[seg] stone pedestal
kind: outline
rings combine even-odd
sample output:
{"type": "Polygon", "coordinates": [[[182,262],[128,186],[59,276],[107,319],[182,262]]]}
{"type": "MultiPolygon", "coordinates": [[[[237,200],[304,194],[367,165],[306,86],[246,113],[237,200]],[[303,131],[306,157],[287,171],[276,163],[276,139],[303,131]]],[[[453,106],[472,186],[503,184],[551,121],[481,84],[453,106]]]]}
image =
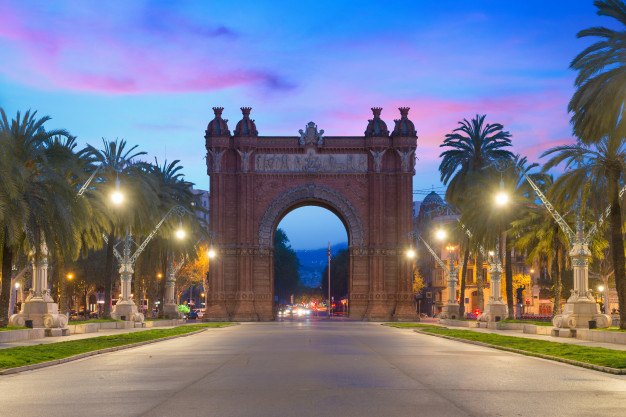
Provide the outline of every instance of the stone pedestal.
{"type": "Polygon", "coordinates": [[[60,328],[66,328],[68,321],[67,315],[59,314],[58,306],[50,296],[47,286],[48,252],[46,245],[42,243],[40,251],[40,260],[33,259],[32,263],[33,273],[33,288],[30,289],[30,294],[22,305],[20,313],[11,315],[9,319],[10,326],[23,327],[26,325],[26,320],[32,320],[33,327],[60,328]]]}
{"type": "Polygon", "coordinates": [[[562,328],[589,328],[589,321],[596,321],[596,328],[608,328],[611,324],[611,317],[601,313],[599,307],[588,288],[588,265],[591,254],[586,243],[579,243],[583,241],[579,236],[579,241],[574,244],[572,249],[569,254],[572,260],[574,276],[574,288],[570,297],[567,301],[562,312],[553,318],[553,323],[555,327],[562,328]]]}
{"type": "Polygon", "coordinates": [[[130,252],[130,248],[129,237],[127,236],[124,249],[124,256],[122,264],[119,271],[121,280],[121,295],[111,314],[111,318],[122,320],[137,322],[143,322],[144,318],[143,314],[140,313],[132,297],[131,290],[131,281],[134,270],[129,258],[130,252]]]}
{"type": "Polygon", "coordinates": [[[144,316],[139,312],[136,304],[131,300],[125,301],[120,301],[114,306],[114,310],[111,314],[111,317],[115,319],[122,320],[137,322],[144,322],[144,316]]]}
{"type": "Polygon", "coordinates": [[[494,300],[491,296],[489,302],[485,305],[485,309],[483,313],[478,317],[478,320],[484,322],[494,322],[503,320],[508,317],[508,307],[501,298],[501,296],[499,300],[494,300]]]}
{"type": "Polygon", "coordinates": [[[445,319],[460,319],[459,312],[460,307],[456,300],[456,291],[458,272],[458,268],[454,267],[452,260],[451,259],[450,266],[448,272],[448,301],[443,307],[443,309],[439,316],[440,318],[445,319]]]}
{"type": "Polygon", "coordinates": [[[178,306],[175,301],[175,272],[170,260],[168,275],[165,290],[163,308],[163,317],[169,319],[175,319],[182,318],[184,315],[178,310],[178,306]]]}
{"type": "Polygon", "coordinates": [[[445,305],[444,304],[442,311],[439,316],[440,319],[458,319],[460,318],[459,309],[460,308],[459,304],[455,303],[449,303],[445,305]]]}
{"type": "Polygon", "coordinates": [[[508,318],[508,307],[501,298],[501,286],[502,266],[499,261],[497,253],[490,266],[489,272],[490,276],[490,290],[491,294],[483,312],[478,318],[479,321],[486,322],[495,322],[508,318]]]}

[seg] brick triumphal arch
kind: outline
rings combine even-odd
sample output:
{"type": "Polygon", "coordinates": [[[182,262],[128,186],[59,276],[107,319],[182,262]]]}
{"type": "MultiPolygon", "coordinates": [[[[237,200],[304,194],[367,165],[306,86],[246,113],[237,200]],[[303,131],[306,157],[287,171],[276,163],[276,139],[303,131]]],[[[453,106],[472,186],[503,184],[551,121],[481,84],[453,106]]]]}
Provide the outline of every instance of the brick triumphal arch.
{"type": "Polygon", "coordinates": [[[259,136],[253,119],[249,119],[251,108],[241,108],[243,116],[231,134],[221,108],[214,108],[215,116],[206,129],[207,169],[210,179],[210,226],[216,237],[218,256],[211,263],[205,318],[210,320],[261,321],[273,320],[273,239],[278,223],[290,211],[300,206],[315,205],[329,209],[341,219],[348,231],[350,262],[349,292],[350,318],[373,320],[416,320],[412,292],[412,265],[404,255],[412,225],[412,185],[417,137],[413,123],[408,118],[408,108],[400,108],[400,116],[391,135],[380,116],[382,108],[374,108],[364,136],[356,137],[327,136],[311,121],[293,137],[259,136]]]}

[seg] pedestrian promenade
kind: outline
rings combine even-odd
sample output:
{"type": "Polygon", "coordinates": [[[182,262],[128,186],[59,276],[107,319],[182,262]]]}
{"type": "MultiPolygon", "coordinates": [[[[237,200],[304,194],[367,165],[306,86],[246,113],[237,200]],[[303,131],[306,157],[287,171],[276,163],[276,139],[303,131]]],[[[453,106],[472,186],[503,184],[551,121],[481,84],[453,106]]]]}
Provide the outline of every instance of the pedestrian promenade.
{"type": "MultiPolygon", "coordinates": [[[[66,336],[45,337],[37,339],[30,339],[12,342],[0,343],[0,349],[4,349],[12,347],[23,346],[30,346],[76,340],[87,339],[96,337],[116,335],[141,331],[172,328],[178,326],[162,326],[160,327],[137,328],[119,329],[101,329],[97,332],[87,333],[79,333],[66,336]]],[[[191,322],[187,324],[197,324],[195,323],[191,322]]]]}
{"type": "MultiPolygon", "coordinates": [[[[481,328],[472,328],[461,326],[455,326],[446,324],[445,327],[461,330],[465,330],[483,333],[488,333],[530,339],[550,341],[550,342],[565,343],[582,346],[595,347],[600,347],[609,349],[626,351],[626,345],[623,344],[598,342],[566,337],[556,337],[548,335],[527,334],[520,330],[500,330],[481,328]]],[[[438,319],[426,318],[428,319],[422,319],[421,323],[428,324],[438,324],[438,319]]]]}

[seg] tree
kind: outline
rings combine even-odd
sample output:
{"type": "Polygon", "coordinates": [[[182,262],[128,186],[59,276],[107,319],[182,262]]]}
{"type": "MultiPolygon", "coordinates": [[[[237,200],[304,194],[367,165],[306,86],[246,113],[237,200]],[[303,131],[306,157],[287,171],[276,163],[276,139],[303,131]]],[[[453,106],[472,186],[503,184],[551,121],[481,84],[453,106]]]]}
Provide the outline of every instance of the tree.
{"type": "Polygon", "coordinates": [[[626,52],[626,6],[622,0],[598,0],[593,3],[598,8],[597,15],[611,17],[619,22],[620,28],[615,30],[604,27],[595,27],[583,30],[577,34],[578,38],[591,37],[601,38],[597,42],[591,45],[578,54],[571,63],[569,67],[579,72],[575,82],[577,89],[570,101],[568,110],[573,113],[571,120],[575,135],[585,144],[598,143],[607,136],[626,137],[626,121],[624,115],[626,104],[626,62],[624,58],[626,52]]]}
{"type": "MultiPolygon", "coordinates": [[[[492,124],[484,123],[486,115],[477,115],[471,122],[466,119],[458,123],[462,125],[449,134],[446,134],[446,138],[440,147],[449,148],[441,153],[442,161],[439,167],[442,182],[448,186],[446,192],[446,201],[450,202],[463,211],[478,210],[482,205],[484,198],[476,199],[473,205],[468,204],[467,195],[482,195],[485,191],[475,185],[483,175],[485,168],[496,162],[505,161],[513,158],[513,154],[504,148],[511,146],[511,134],[503,129],[503,125],[498,123],[492,124]]],[[[482,311],[484,302],[482,274],[477,274],[478,301],[479,307],[482,311]]],[[[479,244],[482,238],[474,232],[475,224],[466,223],[473,233],[479,244]]],[[[470,245],[477,247],[477,243],[466,245],[464,259],[469,258],[470,245]]]]}
{"type": "MultiPolygon", "coordinates": [[[[10,294],[10,281],[13,257],[23,248],[29,248],[34,254],[33,262],[37,267],[41,260],[41,248],[44,241],[52,251],[57,250],[66,253],[76,252],[74,246],[81,232],[79,223],[75,218],[84,218],[86,204],[75,199],[75,190],[67,179],[67,167],[60,169],[59,158],[55,158],[58,147],[54,147],[54,136],[71,138],[66,129],[46,131],[43,126],[50,118],[46,116],[37,120],[35,112],[27,111],[23,117],[19,111],[17,117],[9,122],[4,110],[0,108],[0,145],[4,159],[11,162],[3,169],[8,176],[1,181],[3,189],[0,193],[6,198],[2,207],[3,213],[1,226],[3,287],[0,296],[0,325],[6,326],[8,319],[5,314],[8,310],[10,294]]],[[[76,172],[70,176],[80,177],[80,173],[76,172]]]]}
{"type": "Polygon", "coordinates": [[[89,145],[81,152],[87,155],[91,163],[101,166],[96,182],[100,185],[87,192],[98,202],[101,209],[107,211],[111,217],[109,224],[104,228],[103,232],[107,237],[107,245],[105,275],[105,299],[103,316],[110,319],[112,303],[112,286],[114,270],[114,257],[113,248],[116,243],[116,237],[125,233],[124,224],[128,224],[128,218],[130,211],[128,207],[124,210],[113,210],[109,198],[115,187],[119,186],[120,177],[126,178],[125,184],[129,190],[137,191],[137,195],[132,200],[142,205],[145,213],[150,211],[153,204],[146,204],[146,200],[155,201],[145,194],[154,189],[146,185],[140,170],[132,165],[132,160],[147,153],[136,151],[137,145],[126,150],[126,140],[108,141],[102,138],[103,144],[102,150],[89,145]],[[131,181],[129,177],[136,173],[136,181],[131,181]]]}
{"type": "Polygon", "coordinates": [[[298,289],[300,285],[300,279],[298,270],[300,266],[296,253],[289,244],[289,239],[283,230],[279,228],[276,232],[274,238],[274,294],[281,300],[289,300],[292,294],[297,295],[298,289]]]}
{"type": "MultiPolygon", "coordinates": [[[[608,204],[612,207],[609,217],[612,261],[615,268],[615,279],[620,309],[620,327],[626,330],[626,279],[624,245],[622,230],[623,225],[621,199],[619,195],[619,187],[623,180],[623,174],[626,169],[626,139],[615,136],[610,136],[602,139],[598,144],[586,145],[582,144],[558,146],[547,151],[541,156],[553,155],[545,165],[545,169],[549,169],[564,162],[567,171],[555,182],[554,188],[562,190],[570,200],[580,195],[585,196],[589,194],[590,184],[606,184],[608,204]]],[[[599,217],[602,213],[596,213],[595,218],[599,217]]]]}

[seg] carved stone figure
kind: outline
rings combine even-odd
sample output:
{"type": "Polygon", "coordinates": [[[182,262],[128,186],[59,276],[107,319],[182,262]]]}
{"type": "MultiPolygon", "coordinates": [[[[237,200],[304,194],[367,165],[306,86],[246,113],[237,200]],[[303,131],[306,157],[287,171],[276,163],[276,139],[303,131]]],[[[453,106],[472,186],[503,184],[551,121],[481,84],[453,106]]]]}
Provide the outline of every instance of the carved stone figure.
{"type": "Polygon", "coordinates": [[[213,172],[220,172],[221,163],[221,159],[223,155],[225,151],[226,150],[218,151],[216,149],[212,149],[207,151],[211,154],[213,162],[213,172]]]}
{"type": "Polygon", "coordinates": [[[401,168],[403,172],[408,172],[409,170],[412,166],[410,158],[414,151],[415,150],[411,148],[410,147],[408,151],[401,151],[397,149],[396,150],[396,151],[400,157],[401,161],[401,168]]]}
{"type": "Polygon", "coordinates": [[[242,151],[238,149],[237,150],[237,151],[242,158],[242,168],[243,172],[248,172],[249,170],[249,163],[250,157],[254,150],[252,149],[248,151],[242,151]]]}
{"type": "Polygon", "coordinates": [[[375,172],[381,172],[382,164],[382,158],[387,149],[383,149],[385,150],[379,151],[370,150],[370,151],[374,158],[374,166],[375,172]]]}

